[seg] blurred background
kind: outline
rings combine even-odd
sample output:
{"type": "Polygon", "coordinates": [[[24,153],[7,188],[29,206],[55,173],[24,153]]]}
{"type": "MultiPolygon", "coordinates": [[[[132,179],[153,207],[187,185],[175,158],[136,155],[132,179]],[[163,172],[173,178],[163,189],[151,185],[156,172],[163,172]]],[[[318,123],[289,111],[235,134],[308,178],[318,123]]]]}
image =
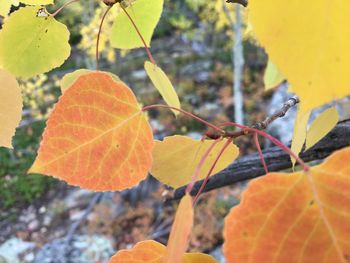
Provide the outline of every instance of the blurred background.
{"type": "MultiPolygon", "coordinates": [[[[95,69],[95,42],[101,16],[106,7],[97,0],[75,2],[58,15],[57,19],[67,25],[71,33],[72,55],[61,68],[28,80],[21,80],[24,101],[23,118],[14,138],[14,150],[0,148],[0,263],[35,262],[107,262],[109,257],[118,250],[132,247],[136,242],[147,239],[154,239],[166,243],[178,202],[164,202],[165,195],[171,195],[171,191],[150,177],[134,189],[116,193],[95,193],[68,186],[64,183],[46,176],[25,174],[34,160],[47,117],[60,96],[59,82],[65,74],[81,68],[95,69]]],[[[263,79],[268,57],[255,40],[246,21],[247,14],[243,8],[233,4],[226,4],[224,0],[165,0],[164,12],[153,38],[151,50],[156,60],[171,79],[179,95],[183,108],[213,123],[217,123],[231,120],[250,125],[262,120],[275,109],[279,108],[289,96],[286,91],[288,85],[284,84],[265,93],[263,79]]],[[[231,207],[239,202],[241,192],[246,184],[242,183],[204,194],[195,209],[195,225],[190,244],[190,250],[211,253],[223,263],[221,252],[223,219],[231,207]]],[[[139,100],[145,105],[162,103],[161,97],[152,85],[143,68],[144,61],[148,59],[145,50],[120,51],[111,48],[108,41],[108,35],[113,21],[118,12],[117,8],[113,8],[104,25],[101,40],[101,70],[113,72],[132,88],[139,100]]],[[[150,111],[150,120],[157,140],[176,133],[200,138],[207,129],[199,123],[182,115],[175,119],[170,110],[150,111]]],[[[291,110],[287,117],[274,123],[268,131],[285,142],[290,141],[293,128],[293,118],[295,113],[291,110]]],[[[256,151],[249,136],[236,140],[242,155],[256,151]]],[[[56,5],[48,9],[55,10],[65,2],[56,0],[56,5]]]]}

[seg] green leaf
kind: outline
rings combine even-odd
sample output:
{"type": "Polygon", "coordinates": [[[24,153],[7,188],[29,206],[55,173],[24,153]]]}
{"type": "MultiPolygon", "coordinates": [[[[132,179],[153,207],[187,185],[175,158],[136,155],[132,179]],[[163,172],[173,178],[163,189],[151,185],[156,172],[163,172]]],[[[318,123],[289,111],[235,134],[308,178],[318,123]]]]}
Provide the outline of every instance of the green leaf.
{"type": "MultiPolygon", "coordinates": [[[[150,46],[150,42],[155,28],[161,16],[163,8],[163,0],[139,0],[126,9],[129,14],[137,26],[147,45],[150,46]]],[[[144,46],[141,40],[131,22],[125,13],[121,12],[117,17],[113,25],[111,35],[111,45],[116,48],[125,49],[130,49],[142,47],[144,46]]]]}
{"type": "Polygon", "coordinates": [[[0,32],[0,65],[7,70],[19,77],[28,77],[47,72],[54,68],[58,67],[63,64],[70,54],[70,46],[68,42],[69,38],[69,32],[66,26],[58,22],[42,8],[38,7],[30,7],[28,6],[20,9],[9,16],[0,32]],[[41,15],[37,16],[39,11],[41,11],[41,15]]]}
{"type": "MultiPolygon", "coordinates": [[[[173,107],[180,108],[180,102],[177,94],[172,84],[169,79],[163,71],[162,69],[148,61],[146,61],[144,66],[147,73],[152,82],[156,88],[160,93],[164,100],[168,105],[173,107]]],[[[179,112],[173,110],[173,111],[176,116],[179,112]]]]}
{"type": "Polygon", "coordinates": [[[264,78],[265,90],[268,90],[274,88],[280,84],[285,78],[276,65],[270,60],[269,60],[265,71],[264,78]]]}

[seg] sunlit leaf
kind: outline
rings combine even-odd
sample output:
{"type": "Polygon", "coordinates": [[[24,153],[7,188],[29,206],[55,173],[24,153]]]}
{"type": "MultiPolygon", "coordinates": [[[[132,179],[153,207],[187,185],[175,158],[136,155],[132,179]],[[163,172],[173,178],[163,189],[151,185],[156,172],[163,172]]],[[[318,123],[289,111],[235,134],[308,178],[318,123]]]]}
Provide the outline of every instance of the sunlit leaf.
{"type": "MultiPolygon", "coordinates": [[[[162,141],[156,141],[155,147],[153,153],[153,157],[154,159],[151,174],[163,183],[175,188],[188,184],[191,180],[196,168],[202,157],[213,142],[210,140],[198,141],[185,136],[170,136],[172,137],[167,137],[162,141]]],[[[239,153],[239,149],[233,144],[231,144],[222,155],[215,168],[212,175],[224,169],[236,159],[239,153]]],[[[218,143],[213,149],[206,160],[199,173],[198,180],[204,179],[209,171],[219,152],[226,142],[226,139],[218,143]]]]}
{"type": "MultiPolygon", "coordinates": [[[[79,69],[67,74],[61,79],[60,85],[62,94],[71,86],[72,86],[77,79],[81,76],[92,72],[96,72],[96,71],[85,69],[79,69]]],[[[102,72],[109,75],[116,81],[120,81],[119,77],[109,72],[102,72]]]]}
{"type": "MultiPolygon", "coordinates": [[[[150,42],[155,28],[161,16],[163,8],[163,0],[138,0],[131,5],[131,6],[127,8],[127,11],[132,18],[146,42],[147,46],[150,46],[150,42]]],[[[130,49],[142,47],[144,46],[141,40],[133,26],[124,12],[121,12],[117,17],[113,25],[111,35],[111,43],[113,47],[123,49],[130,49]]]]}
{"type": "Polygon", "coordinates": [[[83,75],[67,90],[56,105],[47,123],[37,158],[29,172],[34,173],[40,173],[50,175],[65,181],[72,185],[76,185],[85,188],[99,191],[120,190],[133,187],[146,177],[152,163],[153,138],[151,129],[132,92],[124,83],[116,81],[106,73],[96,72],[83,75]]]}
{"type": "Polygon", "coordinates": [[[276,87],[280,84],[285,80],[285,78],[274,63],[269,60],[265,71],[264,78],[265,89],[268,90],[276,87]]]}
{"type": "MultiPolygon", "coordinates": [[[[298,155],[301,151],[303,147],[306,138],[307,126],[311,111],[311,110],[305,112],[302,106],[300,106],[297,113],[294,126],[294,130],[291,148],[292,152],[298,155]]],[[[294,168],[296,161],[291,155],[291,160],[294,168]]]]}
{"type": "Polygon", "coordinates": [[[321,165],[312,168],[308,173],[300,172],[291,174],[273,173],[250,182],[247,189],[244,193],[241,204],[233,208],[225,220],[224,235],[225,240],[224,247],[224,253],[228,262],[242,263],[269,262],[286,262],[290,263],[323,262],[341,263],[348,262],[350,257],[350,199],[348,193],[350,193],[350,147],[335,153],[321,165]]]}
{"type": "MultiPolygon", "coordinates": [[[[176,108],[180,108],[180,102],[177,94],[172,84],[167,76],[162,69],[155,65],[150,62],[146,61],[144,66],[147,73],[152,82],[156,88],[160,93],[164,100],[168,105],[176,108]]],[[[177,111],[173,110],[174,114],[177,115],[178,113],[177,111]]]]}
{"type": "MultiPolygon", "coordinates": [[[[151,240],[146,240],[148,241],[143,241],[136,244],[132,249],[128,250],[121,250],[117,253],[110,259],[109,263],[141,263],[139,262],[146,263],[164,263],[163,261],[166,250],[165,246],[155,241],[151,240]]],[[[186,253],[183,257],[181,263],[215,263],[217,262],[214,258],[209,255],[204,254],[200,253],[186,253]]]]}
{"type": "Polygon", "coordinates": [[[350,5],[348,0],[320,1],[309,1],[305,2],[285,0],[250,0],[249,5],[251,22],[257,38],[265,48],[270,58],[278,67],[291,84],[292,90],[298,95],[305,106],[305,111],[350,94],[350,75],[348,71],[350,67],[350,55],[348,51],[350,44],[350,32],[349,28],[350,20],[350,5]]]}
{"type": "Polygon", "coordinates": [[[338,123],[339,119],[339,115],[335,107],[331,107],[320,114],[312,124],[307,132],[306,141],[306,150],[311,148],[313,146],[330,132],[335,126],[338,123]]]}
{"type": "Polygon", "coordinates": [[[180,263],[187,249],[189,241],[189,237],[192,230],[193,224],[194,215],[191,196],[185,195],[181,200],[176,213],[174,221],[169,238],[167,246],[167,249],[165,254],[164,263],[180,263]]]}
{"type": "Polygon", "coordinates": [[[22,101],[21,90],[17,81],[13,76],[4,70],[0,69],[0,92],[1,96],[0,109],[0,124],[1,122],[0,131],[0,147],[2,146],[12,148],[12,138],[15,133],[15,130],[19,123],[21,119],[22,109],[22,101]]]}
{"type": "Polygon", "coordinates": [[[49,71],[63,64],[70,54],[70,46],[68,42],[69,38],[69,32],[66,26],[58,22],[50,15],[43,10],[40,16],[37,15],[41,7],[35,7],[29,6],[20,9],[9,16],[0,32],[0,64],[5,69],[17,76],[28,77],[49,71]]]}

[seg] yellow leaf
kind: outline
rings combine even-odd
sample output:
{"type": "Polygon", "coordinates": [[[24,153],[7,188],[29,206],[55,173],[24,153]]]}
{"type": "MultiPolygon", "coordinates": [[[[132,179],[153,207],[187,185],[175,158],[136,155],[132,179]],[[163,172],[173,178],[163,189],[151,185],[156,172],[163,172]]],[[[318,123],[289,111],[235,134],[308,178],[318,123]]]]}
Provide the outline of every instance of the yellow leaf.
{"type": "Polygon", "coordinates": [[[265,71],[264,78],[265,90],[268,90],[274,88],[280,84],[285,79],[283,75],[279,70],[277,66],[270,60],[269,60],[265,71]]]}
{"type": "Polygon", "coordinates": [[[259,0],[251,0],[249,4],[251,22],[257,38],[265,48],[271,59],[278,67],[291,84],[293,90],[299,97],[304,104],[306,111],[350,94],[350,54],[349,50],[350,44],[350,4],[348,0],[321,1],[259,0]]]}
{"type": "MultiPolygon", "coordinates": [[[[169,79],[163,71],[162,69],[148,61],[146,61],[144,66],[147,73],[152,82],[156,88],[160,93],[164,100],[168,105],[176,108],[180,108],[180,102],[177,94],[172,84],[169,79]]],[[[173,111],[176,116],[179,112],[173,110],[173,111]]]]}
{"type": "Polygon", "coordinates": [[[335,107],[331,107],[320,114],[317,118],[312,124],[307,133],[306,140],[306,150],[310,149],[313,146],[331,131],[335,126],[339,120],[339,115],[335,107]]]}
{"type": "MultiPolygon", "coordinates": [[[[160,243],[153,240],[145,240],[147,241],[142,241],[138,243],[131,249],[118,251],[110,260],[109,263],[141,263],[139,262],[146,263],[164,263],[163,261],[166,251],[166,247],[160,243]]],[[[182,259],[181,263],[218,263],[212,256],[200,253],[185,253],[182,259]]]]}
{"type": "Polygon", "coordinates": [[[193,212],[192,199],[190,195],[185,195],[181,200],[176,213],[174,222],[171,231],[168,242],[167,249],[165,254],[164,263],[180,263],[186,251],[188,246],[189,238],[193,225],[194,214],[193,212]]]}
{"type": "MultiPolygon", "coordinates": [[[[305,141],[306,136],[307,126],[311,111],[306,111],[300,106],[296,116],[294,128],[294,132],[293,136],[291,149],[294,153],[298,155],[301,151],[305,141]]],[[[294,168],[296,161],[291,155],[291,160],[294,168]]]]}
{"type": "MultiPolygon", "coordinates": [[[[194,173],[199,162],[203,155],[213,142],[210,140],[198,141],[185,136],[173,136],[164,138],[164,141],[156,141],[153,153],[153,166],[151,172],[152,175],[160,181],[174,188],[180,187],[189,183],[194,173]]],[[[236,159],[239,153],[239,149],[234,144],[230,144],[219,160],[212,174],[214,174],[224,169],[236,159]]],[[[218,143],[213,149],[206,160],[200,171],[198,178],[200,180],[205,178],[215,159],[227,140],[225,139],[218,143]]]]}
{"type": "Polygon", "coordinates": [[[1,125],[0,132],[0,147],[2,146],[12,148],[12,138],[15,133],[15,130],[19,123],[21,119],[22,109],[22,101],[21,90],[17,81],[14,76],[13,76],[4,70],[0,69],[0,92],[1,96],[0,109],[0,121],[1,125]]]}

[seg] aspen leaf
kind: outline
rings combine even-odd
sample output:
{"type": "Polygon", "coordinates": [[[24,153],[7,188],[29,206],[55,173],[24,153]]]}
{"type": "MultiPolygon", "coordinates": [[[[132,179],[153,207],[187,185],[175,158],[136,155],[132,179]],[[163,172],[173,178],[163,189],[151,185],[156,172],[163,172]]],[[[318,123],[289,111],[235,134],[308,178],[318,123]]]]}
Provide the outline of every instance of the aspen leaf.
{"type": "Polygon", "coordinates": [[[2,146],[12,148],[12,138],[15,133],[15,130],[19,123],[21,119],[22,109],[22,101],[21,90],[17,81],[13,76],[4,70],[0,69],[0,92],[1,96],[0,109],[0,121],[1,125],[0,132],[0,147],[2,146]]]}
{"type": "MultiPolygon", "coordinates": [[[[162,141],[156,141],[153,156],[154,159],[151,174],[161,182],[175,188],[188,184],[191,180],[196,168],[202,157],[213,141],[209,140],[200,141],[192,139],[188,136],[175,136],[167,137],[162,141]]],[[[238,147],[233,144],[230,144],[217,163],[213,171],[212,175],[224,169],[236,159],[239,153],[238,147]]],[[[218,143],[211,152],[202,167],[198,176],[198,180],[204,179],[209,171],[219,152],[226,142],[226,139],[218,143]]]]}
{"type": "MultiPolygon", "coordinates": [[[[162,69],[148,61],[146,61],[144,66],[147,73],[152,82],[163,98],[166,103],[170,106],[177,108],[180,108],[180,102],[177,94],[172,84],[167,76],[162,69]]],[[[174,114],[177,115],[178,113],[177,111],[173,110],[174,114]]]]}
{"type": "Polygon", "coordinates": [[[11,14],[9,18],[4,22],[3,28],[0,32],[0,65],[7,70],[16,76],[21,77],[29,77],[49,71],[54,68],[60,66],[68,57],[70,53],[70,46],[68,42],[69,38],[69,32],[66,26],[58,22],[44,10],[40,11],[45,15],[41,16],[37,15],[41,7],[26,6],[11,14]]]}
{"type": "MultiPolygon", "coordinates": [[[[149,47],[154,30],[161,16],[163,8],[163,0],[138,0],[126,9],[129,14],[137,26],[147,45],[149,47]]],[[[117,17],[112,27],[111,36],[111,45],[116,48],[123,49],[130,49],[142,47],[144,46],[141,40],[132,24],[124,12],[121,12],[117,17]]]]}
{"type": "MultiPolygon", "coordinates": [[[[312,110],[306,111],[304,111],[304,109],[301,103],[297,113],[295,121],[294,130],[291,148],[292,152],[296,154],[298,156],[301,151],[303,146],[306,138],[307,126],[311,111],[312,110]]],[[[294,168],[296,161],[296,160],[291,155],[291,161],[294,168]]]]}
{"type": "MultiPolygon", "coordinates": [[[[62,94],[77,80],[80,76],[94,72],[97,72],[95,71],[94,71],[86,69],[79,69],[67,74],[61,79],[60,85],[62,94]]],[[[119,77],[109,72],[102,72],[109,75],[116,81],[120,81],[119,77]]]]}
{"type": "Polygon", "coordinates": [[[225,243],[223,249],[228,262],[244,263],[263,262],[286,262],[290,263],[323,262],[342,263],[347,262],[350,254],[350,200],[349,196],[350,188],[350,148],[346,148],[331,155],[323,164],[314,167],[307,173],[301,172],[290,174],[272,173],[250,182],[244,194],[240,205],[234,207],[225,219],[224,234],[225,243]]]}
{"type": "Polygon", "coordinates": [[[284,81],[285,79],[283,75],[279,70],[275,64],[270,60],[269,60],[265,71],[264,78],[265,90],[269,90],[276,87],[284,81]]]}
{"type": "Polygon", "coordinates": [[[164,263],[180,263],[188,247],[189,237],[192,230],[193,225],[194,215],[192,203],[192,198],[187,193],[181,200],[176,213],[174,221],[169,238],[165,255],[164,263]]]}
{"type": "Polygon", "coordinates": [[[278,67],[291,84],[292,89],[305,105],[305,111],[350,94],[350,75],[347,71],[350,67],[350,55],[348,51],[350,44],[350,32],[349,28],[350,20],[350,5],[348,0],[322,1],[309,1],[305,2],[285,0],[252,0],[249,4],[251,22],[257,38],[265,48],[270,58],[278,67]]]}
{"type": "Polygon", "coordinates": [[[121,190],[135,186],[146,177],[152,163],[153,136],[152,131],[132,92],[124,83],[115,81],[110,75],[100,72],[95,72],[80,76],[68,90],[62,96],[51,114],[46,127],[37,157],[29,172],[49,175],[65,181],[70,184],[97,191],[108,191],[121,190]]]}
{"type": "Polygon", "coordinates": [[[335,107],[331,107],[320,114],[311,125],[308,131],[307,130],[306,143],[306,150],[310,149],[313,146],[330,132],[335,126],[338,123],[339,119],[339,115],[335,107]]]}
{"type": "MultiPolygon", "coordinates": [[[[137,243],[131,250],[121,250],[117,253],[110,259],[109,263],[141,263],[139,262],[146,263],[164,263],[163,259],[166,251],[166,247],[160,243],[152,240],[147,240],[137,243]]],[[[200,253],[186,253],[183,257],[181,263],[218,263],[212,256],[200,253]]]]}

